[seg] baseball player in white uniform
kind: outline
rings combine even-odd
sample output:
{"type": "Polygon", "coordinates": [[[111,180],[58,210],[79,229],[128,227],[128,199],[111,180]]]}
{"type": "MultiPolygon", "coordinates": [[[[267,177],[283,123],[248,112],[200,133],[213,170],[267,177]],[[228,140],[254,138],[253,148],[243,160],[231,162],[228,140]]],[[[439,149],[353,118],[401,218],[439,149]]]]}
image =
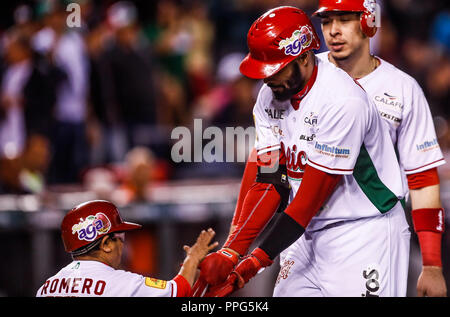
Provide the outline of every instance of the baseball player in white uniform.
{"type": "Polygon", "coordinates": [[[229,262],[237,262],[280,205],[284,209],[258,248],[242,259],[223,282],[215,285],[211,281],[208,266],[201,266],[201,274],[208,285],[205,296],[225,296],[240,288],[265,267],[269,266],[280,253],[294,243],[282,256],[283,266],[274,292],[274,296],[395,296],[405,292],[405,286],[396,280],[406,280],[410,236],[401,201],[404,197],[400,170],[388,129],[362,87],[343,71],[331,64],[317,59],[312,51],[320,46],[318,36],[304,11],[288,6],[272,9],[257,19],[249,30],[247,39],[250,52],[240,65],[241,72],[248,77],[264,79],[264,84],[259,93],[254,110],[258,173],[254,183],[247,192],[236,226],[222,249],[203,260],[218,263],[227,257],[229,262]],[[289,204],[284,210],[286,191],[289,204]]]}
{"type": "Polygon", "coordinates": [[[377,107],[380,115],[388,125],[391,138],[396,149],[404,184],[404,196],[410,195],[414,228],[417,233],[422,254],[423,266],[417,285],[418,296],[446,296],[446,285],[442,272],[441,249],[442,234],[444,230],[444,213],[440,199],[439,177],[436,169],[445,162],[438,143],[430,110],[423,92],[415,79],[379,57],[371,55],[369,39],[377,32],[376,24],[378,11],[375,0],[321,0],[315,14],[321,18],[323,35],[329,51],[316,55],[326,63],[331,63],[344,70],[360,84],[377,107]]]}
{"type": "Polygon", "coordinates": [[[202,231],[193,247],[183,246],[187,254],[179,273],[172,280],[167,281],[144,276],[119,269],[121,261],[122,251],[126,231],[140,229],[140,225],[123,221],[116,207],[108,201],[95,200],[81,204],[72,209],[64,218],[62,224],[62,237],[66,251],[72,255],[73,261],[45,282],[38,290],[36,294],[37,297],[153,297],[189,297],[199,263],[211,249],[217,246],[217,242],[210,244],[211,240],[215,234],[213,230],[202,231]]]}

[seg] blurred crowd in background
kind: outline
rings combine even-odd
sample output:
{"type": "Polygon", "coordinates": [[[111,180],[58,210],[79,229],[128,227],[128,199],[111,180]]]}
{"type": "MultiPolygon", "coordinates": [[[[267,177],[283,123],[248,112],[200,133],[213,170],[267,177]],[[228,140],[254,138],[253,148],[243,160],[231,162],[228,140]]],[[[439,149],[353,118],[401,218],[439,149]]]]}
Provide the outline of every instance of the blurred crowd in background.
{"type": "MultiPolygon", "coordinates": [[[[203,119],[203,126],[234,127],[252,127],[252,108],[261,83],[240,76],[238,65],[247,52],[246,34],[253,21],[266,10],[279,5],[295,5],[310,14],[317,8],[317,0],[278,1],[274,0],[215,0],[93,1],[35,0],[3,3],[0,42],[1,65],[0,110],[0,193],[41,193],[50,187],[74,185],[124,188],[126,200],[146,195],[138,190],[149,181],[225,176],[240,177],[244,163],[217,167],[213,164],[174,164],[169,154],[174,141],[170,136],[173,128],[179,126],[192,127],[194,117],[203,119]],[[67,22],[70,2],[80,4],[81,27],[70,27],[67,22]]],[[[435,119],[441,145],[446,152],[450,141],[448,135],[450,68],[450,13],[443,0],[385,0],[380,3],[382,10],[382,26],[372,43],[373,53],[387,60],[413,76],[423,87],[435,119]]],[[[312,18],[320,33],[320,20],[312,18]]],[[[321,51],[327,50],[323,41],[321,51]]]]}

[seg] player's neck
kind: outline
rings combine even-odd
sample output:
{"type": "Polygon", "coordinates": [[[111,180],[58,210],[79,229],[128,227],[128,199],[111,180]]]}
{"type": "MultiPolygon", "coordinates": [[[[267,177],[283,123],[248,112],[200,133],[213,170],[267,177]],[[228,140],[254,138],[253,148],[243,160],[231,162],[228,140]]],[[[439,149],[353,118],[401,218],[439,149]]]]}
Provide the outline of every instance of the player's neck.
{"type": "Polygon", "coordinates": [[[113,265],[112,261],[109,260],[107,256],[95,255],[95,256],[87,254],[86,255],[82,255],[75,257],[74,256],[74,260],[87,261],[95,261],[100,262],[104,264],[114,268],[114,269],[118,269],[113,265]]]}
{"type": "Polygon", "coordinates": [[[369,46],[360,49],[356,51],[345,59],[334,59],[330,52],[328,56],[329,60],[338,67],[342,69],[349,74],[352,78],[357,79],[362,78],[366,76],[376,69],[378,62],[376,58],[370,54],[369,46]]]}

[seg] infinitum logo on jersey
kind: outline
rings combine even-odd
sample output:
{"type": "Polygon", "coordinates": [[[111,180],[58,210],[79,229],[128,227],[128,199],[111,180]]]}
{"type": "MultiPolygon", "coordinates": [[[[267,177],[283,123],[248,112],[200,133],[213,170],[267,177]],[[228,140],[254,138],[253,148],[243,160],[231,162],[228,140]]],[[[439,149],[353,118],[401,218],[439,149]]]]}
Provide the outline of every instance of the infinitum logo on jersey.
{"type": "Polygon", "coordinates": [[[430,141],[426,141],[420,144],[416,144],[416,147],[417,151],[424,152],[425,152],[438,148],[439,146],[438,142],[436,138],[434,138],[434,139],[430,141]]]}
{"type": "Polygon", "coordinates": [[[338,146],[330,146],[326,144],[321,144],[317,142],[316,142],[314,146],[315,150],[321,154],[322,154],[330,156],[344,158],[348,158],[350,154],[350,149],[337,147],[338,146]]]}
{"type": "Polygon", "coordinates": [[[82,240],[91,241],[95,240],[98,235],[107,233],[111,227],[111,223],[105,214],[101,213],[96,213],[98,214],[88,216],[85,220],[81,219],[79,223],[74,225],[72,228],[72,234],[78,233],[78,239],[82,240]]]}
{"type": "Polygon", "coordinates": [[[312,42],[313,34],[311,30],[308,26],[302,26],[300,30],[296,30],[292,33],[291,37],[280,41],[279,45],[279,49],[285,49],[285,54],[295,56],[299,54],[302,50],[302,49],[306,48],[310,46],[312,42]]]}

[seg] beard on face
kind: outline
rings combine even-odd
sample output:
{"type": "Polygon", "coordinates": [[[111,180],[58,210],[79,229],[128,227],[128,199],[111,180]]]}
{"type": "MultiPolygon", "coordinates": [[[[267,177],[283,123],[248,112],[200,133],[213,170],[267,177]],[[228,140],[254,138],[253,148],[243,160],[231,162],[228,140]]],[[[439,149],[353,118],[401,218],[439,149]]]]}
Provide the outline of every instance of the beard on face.
{"type": "Polygon", "coordinates": [[[331,56],[337,61],[344,61],[348,59],[349,59],[350,55],[351,54],[342,55],[344,54],[337,54],[333,52],[331,52],[331,56]]]}
{"type": "Polygon", "coordinates": [[[288,100],[293,96],[303,89],[304,85],[300,70],[300,66],[296,63],[294,63],[294,69],[291,77],[287,81],[285,85],[267,85],[271,88],[284,88],[277,91],[272,90],[273,95],[276,100],[280,101],[284,101],[288,100]]]}

